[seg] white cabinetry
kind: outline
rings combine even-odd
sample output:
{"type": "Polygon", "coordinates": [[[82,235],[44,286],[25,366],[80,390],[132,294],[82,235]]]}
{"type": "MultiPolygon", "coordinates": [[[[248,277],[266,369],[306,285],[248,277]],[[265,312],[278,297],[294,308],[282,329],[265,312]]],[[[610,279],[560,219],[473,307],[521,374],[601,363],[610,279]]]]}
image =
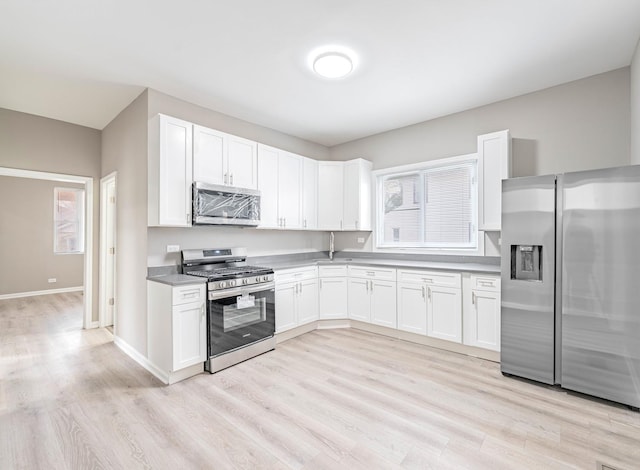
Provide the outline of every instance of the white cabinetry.
{"type": "Polygon", "coordinates": [[[147,287],[148,319],[148,358],[155,369],[154,373],[165,383],[172,383],[203,371],[207,353],[206,336],[206,319],[205,284],[173,286],[148,280],[147,287]]]}
{"type": "Polygon", "coordinates": [[[149,122],[148,186],[148,226],[174,226],[178,227],[191,225],[191,195],[192,173],[192,124],[182,120],[163,115],[158,115],[149,122]]]}
{"type": "Polygon", "coordinates": [[[319,162],[318,175],[318,194],[322,196],[318,201],[318,228],[322,230],[371,230],[371,163],[362,159],[356,159],[345,162],[319,162]]]}
{"type": "Polygon", "coordinates": [[[220,184],[239,187],[256,189],[258,173],[257,162],[257,143],[252,141],[194,124],[193,129],[194,150],[193,155],[193,180],[213,184],[220,184]]]}
{"type": "Polygon", "coordinates": [[[347,265],[332,265],[330,266],[319,266],[318,270],[319,280],[319,301],[320,319],[346,319],[348,316],[347,308],[348,298],[347,273],[347,265]]]}
{"type": "Polygon", "coordinates": [[[271,147],[258,145],[258,188],[261,192],[261,228],[283,228],[296,229],[303,228],[302,217],[302,195],[303,157],[271,147]]]}
{"type": "Polygon", "coordinates": [[[306,157],[302,157],[303,165],[302,196],[302,228],[313,230],[317,229],[318,223],[318,161],[306,157]]]}
{"type": "Polygon", "coordinates": [[[396,269],[373,268],[348,266],[348,313],[350,319],[367,322],[393,328],[397,327],[396,312],[396,269]]]}
{"type": "Polygon", "coordinates": [[[318,310],[319,306],[318,295],[318,273],[316,265],[308,267],[275,271],[276,283],[275,293],[276,311],[276,334],[303,324],[318,320],[318,310]]]}
{"type": "Polygon", "coordinates": [[[464,344],[479,347],[496,351],[500,351],[500,329],[501,317],[500,280],[499,276],[483,275],[471,275],[471,298],[465,303],[464,314],[464,344]]]}
{"type": "Polygon", "coordinates": [[[502,180],[511,177],[511,138],[508,130],[478,136],[479,212],[478,211],[479,231],[501,231],[501,206],[502,180]]]}
{"type": "Polygon", "coordinates": [[[398,329],[421,334],[427,334],[428,336],[460,343],[462,342],[462,304],[461,275],[457,273],[447,273],[424,271],[398,270],[398,329]]]}
{"type": "Polygon", "coordinates": [[[321,230],[342,230],[343,218],[344,184],[344,162],[327,162],[321,161],[318,165],[318,228],[321,230]]]}
{"type": "Polygon", "coordinates": [[[371,176],[372,166],[371,162],[361,159],[350,160],[344,163],[344,192],[343,219],[342,230],[371,230],[371,197],[371,176]]]}

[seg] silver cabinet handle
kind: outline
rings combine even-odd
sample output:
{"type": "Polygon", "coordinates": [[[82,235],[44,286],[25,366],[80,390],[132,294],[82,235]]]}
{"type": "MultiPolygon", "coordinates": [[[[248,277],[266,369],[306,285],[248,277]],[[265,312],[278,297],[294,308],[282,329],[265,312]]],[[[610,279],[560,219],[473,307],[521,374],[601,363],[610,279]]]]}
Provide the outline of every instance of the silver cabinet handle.
{"type": "Polygon", "coordinates": [[[283,218],[283,227],[286,227],[286,218],[287,217],[283,218]]]}
{"type": "Polygon", "coordinates": [[[475,292],[472,292],[472,304],[475,304],[475,300],[476,296],[475,292]]]}
{"type": "Polygon", "coordinates": [[[233,185],[233,175],[231,172],[230,177],[230,185],[233,185]]]}
{"type": "Polygon", "coordinates": [[[423,285],[421,288],[422,297],[424,300],[426,296],[425,293],[425,288],[423,285]]]}
{"type": "Polygon", "coordinates": [[[373,281],[369,281],[371,286],[371,292],[373,292],[374,288],[373,281]]]}
{"type": "Polygon", "coordinates": [[[305,218],[303,222],[303,227],[306,228],[307,228],[307,221],[305,218]]]}
{"type": "Polygon", "coordinates": [[[228,173],[224,173],[223,178],[223,182],[224,184],[228,184],[228,173]]]}
{"type": "Polygon", "coordinates": [[[357,219],[355,222],[355,228],[358,229],[359,222],[357,219]]]}
{"type": "Polygon", "coordinates": [[[321,290],[322,288],[322,279],[319,279],[319,286],[321,290]]]}
{"type": "Polygon", "coordinates": [[[340,224],[340,230],[344,229],[343,228],[343,222],[341,219],[340,224]]]}
{"type": "Polygon", "coordinates": [[[430,287],[427,287],[428,298],[431,299],[431,291],[430,287]]]}
{"type": "Polygon", "coordinates": [[[375,272],[371,271],[367,271],[366,274],[369,276],[374,276],[375,278],[375,272]]]}

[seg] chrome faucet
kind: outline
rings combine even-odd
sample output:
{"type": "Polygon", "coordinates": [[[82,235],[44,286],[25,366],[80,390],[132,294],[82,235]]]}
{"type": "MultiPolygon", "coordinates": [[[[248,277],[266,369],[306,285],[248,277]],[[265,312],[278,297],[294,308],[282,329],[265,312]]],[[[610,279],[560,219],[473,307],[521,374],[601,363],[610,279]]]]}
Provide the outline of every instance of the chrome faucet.
{"type": "Polygon", "coordinates": [[[334,233],[332,232],[330,232],[329,245],[329,258],[332,262],[333,258],[335,249],[334,248],[334,233]]]}

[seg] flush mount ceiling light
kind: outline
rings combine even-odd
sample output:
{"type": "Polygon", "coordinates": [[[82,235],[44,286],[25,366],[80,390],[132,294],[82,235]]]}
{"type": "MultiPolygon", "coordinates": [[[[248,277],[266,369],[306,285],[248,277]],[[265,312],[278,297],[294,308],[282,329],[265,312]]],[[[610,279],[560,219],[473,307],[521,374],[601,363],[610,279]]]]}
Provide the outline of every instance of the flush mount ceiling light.
{"type": "Polygon", "coordinates": [[[312,70],[323,78],[336,79],[343,78],[350,74],[355,69],[354,53],[343,48],[333,47],[326,47],[315,51],[311,54],[309,59],[312,70]]]}

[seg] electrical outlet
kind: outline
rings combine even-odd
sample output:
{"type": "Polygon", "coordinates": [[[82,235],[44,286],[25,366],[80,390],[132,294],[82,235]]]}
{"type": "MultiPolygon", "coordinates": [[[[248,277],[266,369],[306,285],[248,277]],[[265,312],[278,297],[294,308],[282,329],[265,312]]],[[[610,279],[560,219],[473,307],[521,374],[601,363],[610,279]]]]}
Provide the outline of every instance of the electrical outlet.
{"type": "Polygon", "coordinates": [[[365,240],[364,237],[357,237],[357,242],[360,243],[364,243],[365,240]]]}
{"type": "Polygon", "coordinates": [[[180,246],[178,245],[167,245],[166,248],[167,253],[179,252],[180,250],[180,246]]]}
{"type": "Polygon", "coordinates": [[[57,279],[55,278],[49,278],[48,281],[48,283],[56,283],[57,281],[57,279]]]}

